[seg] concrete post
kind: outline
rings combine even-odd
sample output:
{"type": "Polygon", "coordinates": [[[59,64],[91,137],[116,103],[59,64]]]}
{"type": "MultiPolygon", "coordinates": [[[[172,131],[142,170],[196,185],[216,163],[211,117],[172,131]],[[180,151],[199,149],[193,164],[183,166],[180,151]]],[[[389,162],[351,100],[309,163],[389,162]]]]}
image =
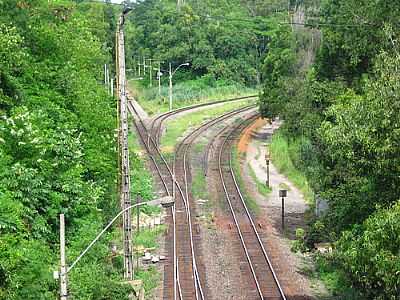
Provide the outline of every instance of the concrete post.
{"type": "Polygon", "coordinates": [[[67,277],[66,255],[65,248],[65,223],[64,214],[60,214],[60,254],[61,262],[60,260],[61,265],[60,274],[60,299],[63,300],[68,300],[67,277]]]}
{"type": "Polygon", "coordinates": [[[169,65],[169,110],[172,111],[172,67],[170,62],[169,65]]]}

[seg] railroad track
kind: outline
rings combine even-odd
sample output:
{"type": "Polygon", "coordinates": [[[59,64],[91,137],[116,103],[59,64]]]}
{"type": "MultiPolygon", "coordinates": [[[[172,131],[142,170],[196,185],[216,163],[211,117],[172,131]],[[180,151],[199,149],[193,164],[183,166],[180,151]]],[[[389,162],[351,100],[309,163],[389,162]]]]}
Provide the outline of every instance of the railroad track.
{"type": "Polygon", "coordinates": [[[249,100],[254,99],[258,97],[258,95],[252,95],[250,96],[246,96],[233,98],[217,101],[197,104],[180,108],[175,110],[163,113],[155,117],[151,122],[149,126],[149,132],[153,137],[157,145],[159,145],[163,122],[168,118],[176,114],[186,111],[191,110],[202,107],[210,106],[212,105],[238,101],[243,100],[249,100]]]}
{"type": "MultiPolygon", "coordinates": [[[[167,240],[172,241],[168,246],[169,253],[173,253],[174,257],[171,264],[170,258],[165,267],[164,288],[164,299],[204,299],[204,294],[200,282],[195,259],[194,260],[193,235],[191,229],[182,219],[190,219],[187,209],[182,210],[180,204],[176,204],[171,210],[170,219],[170,224],[173,224],[173,230],[169,235],[167,240]],[[190,291],[192,286],[195,287],[194,292],[190,291]],[[196,294],[196,298],[188,295],[196,294]],[[181,217],[186,213],[186,218],[181,217]],[[191,250],[187,249],[190,244],[191,250]]],[[[130,112],[137,115],[136,121],[134,123],[140,138],[164,187],[164,191],[169,195],[174,196],[176,202],[180,202],[179,198],[183,203],[187,203],[184,192],[178,182],[173,183],[175,179],[174,173],[159,150],[153,138],[148,132],[144,123],[140,118],[131,102],[129,108],[130,112]]]]}
{"type": "Polygon", "coordinates": [[[200,247],[198,227],[192,221],[193,206],[191,194],[189,190],[190,165],[188,162],[188,156],[192,144],[199,135],[212,126],[228,118],[255,107],[255,104],[232,111],[205,123],[190,134],[178,145],[174,162],[174,170],[171,170],[166,161],[162,156],[157,147],[152,136],[148,134],[145,125],[136,112],[134,106],[130,103],[129,108],[130,112],[137,114],[137,120],[134,124],[139,134],[142,143],[149,155],[167,194],[175,196],[175,211],[171,211],[171,219],[174,230],[168,240],[173,241],[168,247],[170,251],[177,254],[173,257],[176,262],[174,266],[175,270],[171,269],[171,264],[166,265],[164,284],[164,299],[206,299],[205,292],[202,284],[205,280],[205,276],[203,271],[199,271],[197,260],[202,260],[197,250],[200,247]],[[165,168],[170,176],[177,175],[175,183],[172,187],[166,181],[162,171],[165,168]],[[155,159],[153,149],[161,157],[164,166],[160,167],[155,159]],[[172,279],[170,274],[175,274],[172,279]]]}
{"type": "Polygon", "coordinates": [[[249,124],[259,116],[255,114],[249,118],[241,122],[232,129],[228,127],[220,131],[216,137],[218,145],[217,148],[217,161],[219,177],[223,190],[224,197],[227,202],[232,219],[237,232],[241,247],[242,265],[247,266],[241,271],[246,274],[249,279],[249,284],[248,299],[287,300],[276,275],[252,216],[248,209],[235,177],[232,165],[232,159],[231,155],[232,147],[237,137],[243,130],[249,124]]]}
{"type": "Polygon", "coordinates": [[[190,164],[189,159],[191,147],[196,139],[203,133],[211,127],[231,117],[255,107],[255,105],[250,105],[224,114],[203,124],[188,135],[180,142],[175,151],[174,168],[177,183],[184,188],[184,193],[176,193],[176,207],[177,211],[186,211],[184,218],[178,214],[177,219],[178,226],[177,239],[190,240],[191,244],[182,245],[183,247],[178,250],[178,256],[179,264],[186,267],[179,272],[186,278],[195,278],[194,285],[189,287],[183,294],[184,299],[206,299],[206,292],[204,289],[205,276],[204,267],[204,263],[201,256],[200,243],[200,234],[199,225],[193,220],[192,216],[195,212],[192,194],[190,190],[191,180],[190,164]],[[189,255],[191,256],[192,264],[187,264],[189,255]],[[178,227],[184,224],[183,228],[178,227]],[[185,236],[190,235],[190,239],[185,236]]]}

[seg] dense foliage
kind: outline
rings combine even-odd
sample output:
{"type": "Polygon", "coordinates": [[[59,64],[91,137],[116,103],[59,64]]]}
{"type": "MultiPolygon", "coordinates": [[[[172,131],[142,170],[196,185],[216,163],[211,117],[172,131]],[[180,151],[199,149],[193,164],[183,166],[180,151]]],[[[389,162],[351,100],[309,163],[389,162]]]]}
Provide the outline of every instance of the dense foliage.
{"type": "Polygon", "coordinates": [[[277,26],[273,18],[267,19],[258,14],[262,7],[274,8],[273,3],[278,1],[265,1],[261,4],[237,0],[233,1],[221,0],[188,1],[177,11],[176,1],[167,1],[147,0],[140,4],[135,5],[135,9],[129,16],[130,23],[127,24],[128,43],[127,54],[128,63],[133,70],[138,62],[142,61],[143,57],[163,61],[163,69],[167,69],[169,61],[175,66],[185,62],[190,62],[190,70],[181,71],[180,79],[191,79],[208,74],[218,79],[230,80],[251,85],[259,84],[261,77],[261,63],[267,49],[269,31],[277,26]]]}
{"type": "MultiPolygon", "coordinates": [[[[0,1],[0,234],[0,299],[55,299],[59,283],[52,278],[52,272],[58,267],[58,214],[65,213],[67,223],[67,254],[70,262],[83,250],[117,208],[115,188],[116,176],[115,125],[115,103],[101,84],[103,65],[111,59],[113,35],[114,12],[111,7],[99,4],[77,4],[71,1],[52,1],[40,0],[24,1],[0,1]]],[[[127,291],[118,281],[120,266],[108,263],[110,235],[70,272],[71,292],[75,299],[126,299],[127,291]]]]}
{"type": "Polygon", "coordinates": [[[322,1],[319,21],[305,20],[311,24],[321,24],[322,43],[316,54],[316,61],[307,69],[298,67],[305,58],[300,49],[312,45],[300,43],[298,33],[301,29],[311,36],[316,29],[295,28],[282,36],[268,53],[265,62],[265,82],[261,110],[265,116],[274,117],[278,115],[286,120],[281,132],[290,144],[297,147],[292,158],[293,162],[307,177],[309,183],[320,198],[329,202],[329,209],[322,219],[315,221],[308,235],[309,243],[328,240],[336,243],[335,266],[343,271],[365,299],[398,299],[400,284],[397,279],[400,271],[399,258],[400,241],[395,237],[398,230],[394,224],[399,222],[398,204],[400,180],[399,157],[399,135],[400,81],[399,72],[400,62],[398,38],[400,4],[389,1],[340,1],[322,1]]]}

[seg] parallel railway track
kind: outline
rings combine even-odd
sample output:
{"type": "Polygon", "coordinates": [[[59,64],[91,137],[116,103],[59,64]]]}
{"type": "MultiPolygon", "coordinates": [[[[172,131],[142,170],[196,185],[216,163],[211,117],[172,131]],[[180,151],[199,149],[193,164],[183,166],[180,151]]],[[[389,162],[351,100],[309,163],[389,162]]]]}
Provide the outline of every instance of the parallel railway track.
{"type": "Polygon", "coordinates": [[[176,194],[176,205],[177,211],[186,211],[186,219],[177,217],[178,223],[184,225],[182,232],[177,232],[177,236],[189,234],[186,230],[188,227],[191,243],[183,246],[182,252],[178,256],[179,264],[187,267],[181,274],[186,278],[190,277],[195,278],[193,289],[189,289],[184,295],[184,299],[206,299],[204,288],[203,288],[205,280],[204,263],[201,256],[200,243],[200,234],[198,224],[193,220],[192,215],[196,213],[190,188],[191,182],[191,175],[189,158],[191,147],[196,139],[207,130],[213,126],[225,120],[250,109],[255,107],[251,105],[224,114],[201,125],[182,140],[176,148],[175,153],[174,166],[177,183],[184,187],[184,193],[180,193],[176,194]],[[191,252],[192,264],[192,268],[187,264],[184,263],[188,261],[187,256],[191,252]],[[202,270],[199,272],[199,267],[202,270]]]}
{"type": "Polygon", "coordinates": [[[197,250],[200,246],[198,230],[194,230],[194,225],[192,221],[193,205],[189,187],[190,165],[187,160],[191,145],[200,134],[212,126],[228,118],[254,107],[254,105],[242,108],[225,114],[219,117],[205,123],[190,134],[178,145],[174,162],[174,170],[171,169],[159,150],[154,140],[153,136],[149,134],[144,123],[138,116],[132,104],[130,102],[129,107],[130,112],[137,115],[137,120],[134,124],[139,134],[141,141],[147,152],[167,194],[174,195],[176,200],[175,211],[171,211],[171,216],[170,220],[173,225],[174,230],[168,240],[173,241],[169,248],[170,252],[176,253],[176,257],[174,258],[176,270],[171,269],[171,263],[167,264],[164,281],[164,299],[207,299],[205,293],[202,283],[205,279],[204,272],[199,272],[197,260],[202,260],[197,250]],[[173,178],[176,170],[177,175],[175,185],[172,185],[173,179],[164,179],[169,177],[173,178]],[[159,165],[155,156],[161,157],[162,166],[159,165]],[[172,279],[170,274],[175,274],[172,279]]]}
{"type": "Polygon", "coordinates": [[[209,106],[230,102],[234,102],[244,100],[249,100],[254,99],[258,97],[258,95],[247,96],[239,97],[228,99],[218,101],[202,103],[184,107],[171,111],[163,113],[155,117],[151,122],[149,126],[149,131],[158,145],[159,143],[162,129],[162,125],[165,120],[170,117],[174,115],[185,111],[192,110],[197,108],[209,106]]]}
{"type": "Polygon", "coordinates": [[[241,122],[232,129],[228,127],[220,132],[214,139],[218,139],[217,154],[217,161],[219,177],[223,189],[224,197],[227,202],[232,219],[237,232],[242,250],[242,261],[247,263],[247,268],[244,270],[251,279],[253,291],[249,291],[250,299],[287,300],[280,285],[259,233],[236,180],[232,164],[232,147],[237,137],[249,123],[257,118],[259,114],[255,114],[248,119],[241,122]]]}

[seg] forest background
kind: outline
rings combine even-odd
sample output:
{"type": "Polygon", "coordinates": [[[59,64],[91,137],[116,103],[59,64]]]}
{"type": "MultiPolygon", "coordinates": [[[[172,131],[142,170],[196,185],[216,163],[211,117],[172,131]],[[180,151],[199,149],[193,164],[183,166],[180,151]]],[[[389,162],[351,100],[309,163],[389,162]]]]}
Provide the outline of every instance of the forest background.
{"type": "MultiPolygon", "coordinates": [[[[399,151],[400,61],[398,40],[400,5],[392,1],[288,1],[277,0],[227,1],[221,0],[187,1],[178,9],[175,1],[148,0],[135,6],[126,23],[127,63],[133,70],[137,65],[137,57],[142,56],[163,61],[164,65],[190,62],[190,68],[182,69],[176,74],[176,81],[196,90],[230,85],[234,89],[261,88],[260,110],[266,118],[281,117],[285,122],[279,133],[292,163],[306,178],[315,195],[329,203],[329,209],[324,216],[310,220],[309,228],[303,238],[305,248],[312,248],[315,242],[332,242],[333,253],[317,259],[320,273],[331,281],[334,292],[344,294],[352,287],[351,297],[365,299],[395,299],[400,293],[400,256],[399,151]]],[[[66,214],[69,256],[75,257],[117,210],[116,183],[115,101],[102,86],[104,63],[112,64],[114,49],[113,40],[119,7],[82,1],[0,1],[0,299],[54,299],[59,285],[51,277],[58,264],[58,213],[66,214]]],[[[109,244],[118,237],[118,230],[111,232],[71,274],[71,290],[75,299],[123,299],[129,291],[120,284],[121,260],[110,257],[109,244]]]]}

